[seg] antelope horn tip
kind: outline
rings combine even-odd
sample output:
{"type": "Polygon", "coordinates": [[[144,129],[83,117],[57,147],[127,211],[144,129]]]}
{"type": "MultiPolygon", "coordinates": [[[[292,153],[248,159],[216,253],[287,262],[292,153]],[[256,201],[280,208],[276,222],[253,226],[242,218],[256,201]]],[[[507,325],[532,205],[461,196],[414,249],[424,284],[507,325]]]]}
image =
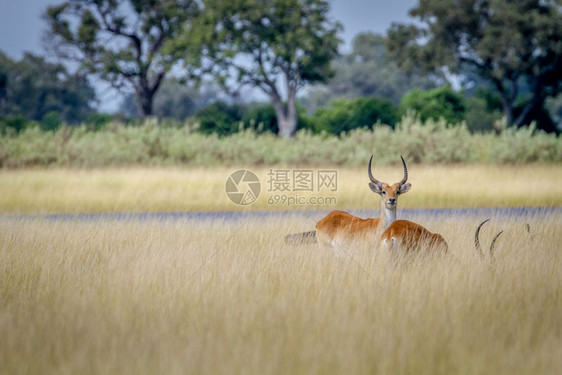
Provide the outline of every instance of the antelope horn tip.
{"type": "Polygon", "coordinates": [[[490,255],[493,259],[494,255],[494,249],[496,241],[504,231],[503,230],[496,234],[496,235],[493,239],[491,243],[489,251],[490,251],[490,255]]]}
{"type": "Polygon", "coordinates": [[[402,185],[406,183],[408,178],[408,173],[406,164],[404,159],[401,154],[400,157],[403,165],[404,171],[404,176],[402,180],[401,180],[399,184],[402,185]]]}
{"type": "Polygon", "coordinates": [[[490,219],[486,219],[479,224],[475,232],[475,246],[477,253],[481,256],[479,257],[484,258],[484,254],[481,247],[479,237],[479,233],[481,228],[486,222],[490,221],[490,219]]]}
{"type": "Polygon", "coordinates": [[[372,173],[372,162],[374,155],[371,155],[368,166],[368,174],[369,178],[371,181],[373,183],[380,187],[381,187],[382,183],[375,178],[372,173]]]}

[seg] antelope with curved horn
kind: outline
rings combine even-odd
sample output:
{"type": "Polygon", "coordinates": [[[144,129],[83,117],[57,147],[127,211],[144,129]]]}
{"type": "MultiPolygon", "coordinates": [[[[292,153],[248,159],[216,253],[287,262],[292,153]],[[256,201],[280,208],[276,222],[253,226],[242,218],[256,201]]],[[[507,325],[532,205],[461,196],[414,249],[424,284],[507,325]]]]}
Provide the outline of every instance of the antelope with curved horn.
{"type": "Polygon", "coordinates": [[[333,211],[317,223],[316,228],[317,241],[321,244],[333,247],[346,241],[361,238],[366,240],[370,243],[375,243],[380,233],[386,229],[390,224],[396,220],[398,200],[399,195],[407,193],[411,189],[411,184],[407,183],[408,173],[406,163],[401,155],[401,159],[403,166],[403,176],[402,180],[394,184],[390,184],[377,180],[372,173],[372,164],[373,156],[371,156],[368,166],[368,176],[370,180],[369,185],[370,189],[381,197],[381,213],[379,218],[373,218],[363,219],[355,216],[343,211],[333,211]]]}
{"type": "Polygon", "coordinates": [[[373,176],[372,169],[372,164],[373,156],[371,156],[368,166],[369,186],[373,192],[380,195],[381,199],[381,214],[379,218],[371,218],[363,219],[343,211],[338,210],[331,212],[322,219],[316,223],[316,231],[292,234],[285,237],[286,244],[300,244],[313,242],[317,242],[322,245],[334,247],[343,242],[360,238],[370,241],[370,243],[376,243],[380,233],[396,220],[397,203],[399,195],[404,194],[410,190],[411,184],[407,183],[408,175],[407,166],[401,155],[404,174],[402,180],[391,185],[378,180],[373,176]]]}
{"type": "MultiPolygon", "coordinates": [[[[475,244],[476,250],[482,260],[486,259],[484,253],[480,244],[479,236],[480,230],[484,224],[490,221],[490,219],[486,219],[479,224],[475,232],[475,244]]],[[[495,236],[492,240],[490,246],[489,251],[491,261],[492,260],[494,260],[494,249],[496,241],[503,232],[503,230],[498,233],[495,236]]]]}

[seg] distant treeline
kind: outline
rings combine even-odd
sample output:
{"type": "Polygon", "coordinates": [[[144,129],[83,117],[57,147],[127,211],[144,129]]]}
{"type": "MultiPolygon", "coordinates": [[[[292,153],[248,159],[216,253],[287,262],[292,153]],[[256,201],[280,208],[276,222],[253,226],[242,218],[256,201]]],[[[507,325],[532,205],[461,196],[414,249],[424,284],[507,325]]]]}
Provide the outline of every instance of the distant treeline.
{"type": "Polygon", "coordinates": [[[336,134],[381,122],[392,126],[410,109],[419,114],[421,121],[443,119],[451,124],[465,122],[470,131],[490,131],[501,117],[507,126],[516,128],[534,123],[537,129],[558,133],[562,128],[562,9],[558,2],[537,0],[521,1],[470,1],[459,7],[456,0],[420,1],[409,11],[412,23],[393,23],[385,35],[361,32],[355,36],[350,51],[342,53],[341,24],[332,16],[330,3],[324,0],[222,1],[218,0],[120,1],[83,1],[62,0],[45,8],[42,18],[48,28],[45,41],[49,57],[27,54],[18,62],[0,52],[0,116],[3,128],[19,130],[36,125],[45,130],[55,130],[62,124],[86,123],[94,128],[115,119],[97,113],[97,99],[90,80],[95,79],[120,90],[125,96],[119,111],[125,119],[170,118],[182,121],[193,116],[202,133],[232,134],[249,125],[257,132],[270,132],[291,138],[299,129],[336,134]],[[248,92],[257,93],[270,105],[240,104],[248,92]]]}
{"type": "Polygon", "coordinates": [[[243,122],[238,123],[240,130],[228,137],[222,137],[215,133],[205,134],[201,132],[202,122],[191,120],[185,122],[149,120],[135,125],[111,122],[96,131],[90,124],[72,127],[63,126],[53,131],[44,131],[37,127],[26,128],[17,133],[12,131],[4,132],[0,137],[0,168],[43,167],[95,167],[149,165],[162,166],[173,165],[177,166],[288,165],[339,165],[356,166],[363,165],[372,153],[376,155],[378,164],[396,163],[396,155],[402,155],[411,162],[429,164],[476,163],[509,164],[534,163],[562,163],[562,138],[554,134],[549,134],[531,127],[514,128],[510,127],[504,128],[498,123],[498,133],[471,133],[464,124],[453,126],[443,120],[435,121],[430,119],[424,123],[413,115],[407,115],[393,126],[379,124],[372,129],[354,129],[335,135],[325,132],[316,133],[305,129],[301,130],[291,139],[280,137],[270,132],[260,133],[260,125],[255,121],[249,125],[243,122]]]}
{"type": "MultiPolygon", "coordinates": [[[[384,124],[393,128],[398,121],[409,112],[417,114],[421,123],[442,120],[451,126],[455,126],[464,122],[470,132],[480,132],[499,131],[501,127],[501,105],[497,96],[483,88],[470,97],[466,97],[447,86],[443,86],[429,90],[413,89],[405,94],[400,104],[396,107],[390,99],[375,97],[356,97],[351,99],[341,98],[333,100],[327,105],[318,108],[309,114],[303,105],[297,106],[298,130],[308,130],[314,133],[324,132],[335,135],[359,128],[371,129],[378,124],[384,124]]],[[[173,123],[180,127],[184,124],[198,123],[197,131],[206,134],[215,133],[220,136],[227,136],[249,128],[258,133],[270,132],[276,135],[279,131],[278,120],[273,106],[267,103],[232,104],[225,101],[215,101],[189,116],[162,118],[161,123],[173,123]]],[[[0,117],[0,133],[18,133],[25,129],[36,127],[46,131],[56,130],[67,123],[63,114],[55,110],[46,112],[40,120],[28,120],[22,115],[0,117]]],[[[142,120],[129,120],[121,114],[112,115],[89,112],[79,124],[84,124],[88,130],[100,131],[110,123],[119,122],[131,124],[140,124],[142,120]]],[[[557,132],[556,128],[546,111],[532,115],[540,122],[538,128],[557,132]]],[[[161,106],[171,106],[171,103],[162,103],[161,106]]]]}

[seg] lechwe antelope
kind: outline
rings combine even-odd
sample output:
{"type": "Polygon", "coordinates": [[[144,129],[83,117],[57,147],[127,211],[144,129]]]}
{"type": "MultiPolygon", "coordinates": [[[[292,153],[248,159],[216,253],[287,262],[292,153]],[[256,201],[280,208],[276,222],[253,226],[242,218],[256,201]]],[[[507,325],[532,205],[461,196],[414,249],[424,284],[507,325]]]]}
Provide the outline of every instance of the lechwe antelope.
{"type": "MultiPolygon", "coordinates": [[[[443,251],[444,254],[449,250],[446,242],[440,234],[431,232],[419,224],[410,221],[402,220],[395,220],[381,236],[381,245],[385,247],[392,252],[399,250],[407,252],[424,249],[428,251],[443,251]]],[[[484,260],[485,256],[480,244],[479,235],[482,226],[491,219],[488,219],[481,222],[478,226],[475,232],[475,248],[480,257],[484,260]]],[[[499,231],[492,240],[489,249],[490,259],[494,261],[494,249],[496,241],[504,231],[499,231]]]]}
{"type": "Polygon", "coordinates": [[[448,251],[448,246],[445,240],[440,234],[431,232],[419,224],[405,220],[396,220],[385,230],[381,236],[381,245],[390,251],[394,251],[400,249],[407,252],[424,249],[434,251],[441,251],[445,253],[448,251]]]}
{"type": "Polygon", "coordinates": [[[350,214],[346,212],[337,210],[332,212],[327,215],[316,224],[316,231],[287,235],[284,241],[288,244],[300,244],[313,242],[317,242],[321,245],[336,248],[340,245],[351,240],[360,239],[364,240],[369,243],[376,244],[381,233],[392,223],[396,220],[396,215],[398,199],[399,195],[404,194],[410,190],[411,184],[407,183],[408,176],[407,165],[401,156],[404,172],[403,179],[399,182],[391,185],[380,181],[375,178],[372,173],[372,164],[373,156],[371,156],[368,166],[368,174],[370,181],[369,186],[373,192],[381,196],[381,214],[379,218],[373,218],[363,219],[350,214]]]}

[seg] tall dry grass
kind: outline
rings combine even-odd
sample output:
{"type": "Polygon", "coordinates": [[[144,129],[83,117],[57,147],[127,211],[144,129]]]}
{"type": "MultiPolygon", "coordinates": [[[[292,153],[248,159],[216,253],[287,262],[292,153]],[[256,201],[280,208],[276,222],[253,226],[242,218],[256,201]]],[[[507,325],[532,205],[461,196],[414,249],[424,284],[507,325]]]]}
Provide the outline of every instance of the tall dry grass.
{"type": "MultiPolygon", "coordinates": [[[[269,205],[268,198],[277,194],[296,195],[292,192],[268,191],[268,174],[270,167],[251,168],[261,181],[262,192],[256,203],[246,207],[237,206],[229,200],[225,192],[225,183],[229,175],[237,169],[246,168],[242,166],[235,168],[110,168],[87,170],[60,169],[34,170],[0,170],[0,213],[119,212],[225,210],[255,209],[263,210],[296,208],[279,204],[269,205]]],[[[562,167],[557,165],[498,166],[475,165],[427,166],[409,163],[409,181],[413,186],[411,192],[401,197],[399,204],[401,208],[507,207],[520,206],[526,207],[562,206],[562,167]]],[[[366,158],[364,167],[324,167],[338,172],[338,186],[335,192],[325,191],[315,192],[311,195],[337,198],[337,204],[330,206],[307,206],[299,208],[349,208],[378,209],[381,200],[367,188],[366,158]]],[[[381,180],[392,183],[402,179],[402,166],[380,166],[374,163],[374,175],[381,180]]],[[[294,171],[304,167],[273,167],[294,171]]],[[[304,192],[298,196],[308,197],[312,194],[304,192]]]]}
{"type": "Polygon", "coordinates": [[[148,374],[223,373],[288,374],[314,373],[329,374],[556,374],[562,367],[562,257],[560,250],[562,223],[560,216],[496,218],[482,230],[482,242],[486,245],[500,228],[507,232],[498,241],[496,262],[481,262],[473,248],[473,231],[481,218],[428,219],[423,222],[429,229],[440,232],[449,242],[451,257],[424,257],[406,262],[394,259],[367,246],[346,247],[347,255],[313,247],[285,247],[281,242],[284,234],[311,229],[318,218],[297,217],[254,221],[150,221],[80,222],[0,219],[0,373],[19,374],[148,374]],[[525,222],[531,222],[531,235],[525,231],[525,222]]]}

